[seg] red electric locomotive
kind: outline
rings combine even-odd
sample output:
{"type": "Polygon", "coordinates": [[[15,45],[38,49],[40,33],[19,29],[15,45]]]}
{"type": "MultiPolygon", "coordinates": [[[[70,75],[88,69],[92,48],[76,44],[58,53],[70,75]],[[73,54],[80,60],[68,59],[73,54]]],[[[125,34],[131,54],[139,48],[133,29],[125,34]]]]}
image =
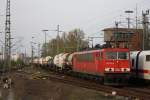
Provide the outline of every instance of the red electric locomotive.
{"type": "Polygon", "coordinates": [[[130,61],[129,50],[124,48],[106,48],[104,49],[97,50],[85,51],[79,52],[75,52],[73,58],[73,65],[72,67],[73,71],[88,75],[91,75],[99,78],[103,80],[105,85],[122,85],[126,83],[129,77],[130,73],[130,61]]]}

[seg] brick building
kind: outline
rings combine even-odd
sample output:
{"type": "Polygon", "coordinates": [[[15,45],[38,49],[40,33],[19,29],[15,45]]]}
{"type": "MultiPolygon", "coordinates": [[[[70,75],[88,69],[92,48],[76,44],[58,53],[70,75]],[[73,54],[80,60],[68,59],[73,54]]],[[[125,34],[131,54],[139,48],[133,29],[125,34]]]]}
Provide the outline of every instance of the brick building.
{"type": "Polygon", "coordinates": [[[143,29],[134,29],[130,28],[132,29],[124,28],[106,28],[102,31],[104,31],[104,41],[107,43],[112,45],[112,47],[115,47],[128,48],[131,50],[142,50],[143,37],[142,33],[143,35],[143,29]]]}

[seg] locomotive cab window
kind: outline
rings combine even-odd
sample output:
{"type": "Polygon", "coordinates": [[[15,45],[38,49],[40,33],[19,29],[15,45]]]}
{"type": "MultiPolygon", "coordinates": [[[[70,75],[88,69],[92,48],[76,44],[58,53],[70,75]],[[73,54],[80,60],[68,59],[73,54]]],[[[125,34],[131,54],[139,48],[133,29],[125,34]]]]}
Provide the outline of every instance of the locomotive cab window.
{"type": "Polygon", "coordinates": [[[118,52],[118,59],[128,59],[129,58],[129,54],[126,52],[118,52]]]}
{"type": "Polygon", "coordinates": [[[112,60],[113,59],[118,59],[125,60],[129,59],[129,53],[127,52],[106,52],[106,59],[110,60],[108,59],[112,60]]]}
{"type": "Polygon", "coordinates": [[[109,59],[111,60],[112,59],[117,59],[117,52],[106,52],[106,59],[110,60],[109,59]]]}
{"type": "Polygon", "coordinates": [[[146,55],[146,61],[150,61],[150,55],[146,55]]]}

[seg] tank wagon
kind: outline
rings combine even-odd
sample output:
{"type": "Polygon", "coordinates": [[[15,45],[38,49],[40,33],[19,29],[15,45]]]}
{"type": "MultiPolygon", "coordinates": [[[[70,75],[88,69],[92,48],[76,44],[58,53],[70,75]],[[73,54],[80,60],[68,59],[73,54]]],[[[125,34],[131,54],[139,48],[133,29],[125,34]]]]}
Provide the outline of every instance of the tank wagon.
{"type": "Polygon", "coordinates": [[[43,58],[42,62],[43,60],[43,64],[42,65],[46,67],[47,67],[52,63],[52,59],[54,59],[50,56],[46,56],[48,57],[43,58]]]}
{"type": "Polygon", "coordinates": [[[71,66],[72,65],[70,65],[72,60],[70,60],[72,56],[71,55],[73,54],[66,53],[63,53],[59,54],[54,57],[54,62],[53,60],[55,68],[57,71],[61,71],[61,72],[70,70],[71,66]]]}
{"type": "Polygon", "coordinates": [[[66,59],[66,65],[71,67],[69,68],[72,68],[73,64],[73,59],[74,53],[71,54],[70,53],[66,59]]]}
{"type": "Polygon", "coordinates": [[[53,62],[53,58],[51,56],[47,56],[47,57],[36,58],[34,59],[32,64],[36,66],[37,65],[42,67],[46,67],[50,66],[53,62]]]}
{"type": "Polygon", "coordinates": [[[35,65],[38,65],[40,63],[38,61],[40,60],[37,58],[35,58],[32,63],[35,65]]]}

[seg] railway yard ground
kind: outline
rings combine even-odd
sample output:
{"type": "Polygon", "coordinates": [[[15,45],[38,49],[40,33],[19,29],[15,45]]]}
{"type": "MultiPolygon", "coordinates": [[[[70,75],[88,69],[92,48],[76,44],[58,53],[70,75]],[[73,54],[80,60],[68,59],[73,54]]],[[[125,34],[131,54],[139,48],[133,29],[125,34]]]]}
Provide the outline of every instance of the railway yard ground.
{"type": "Polygon", "coordinates": [[[1,81],[0,94],[0,100],[141,100],[145,100],[149,98],[150,96],[150,92],[147,88],[147,91],[140,90],[139,88],[126,88],[121,87],[121,89],[117,87],[110,87],[99,85],[99,87],[97,83],[90,83],[91,82],[86,80],[75,78],[71,79],[70,80],[68,76],[62,75],[57,74],[53,72],[42,70],[41,68],[29,67],[25,67],[25,68],[11,72],[5,74],[12,77],[13,82],[12,87],[8,89],[4,89],[1,81]],[[85,84],[90,84],[91,85],[87,85],[85,84]],[[83,83],[80,81],[84,81],[83,83]],[[143,98],[141,97],[143,94],[143,98]],[[124,92],[121,91],[125,90],[124,91],[124,92]]]}

